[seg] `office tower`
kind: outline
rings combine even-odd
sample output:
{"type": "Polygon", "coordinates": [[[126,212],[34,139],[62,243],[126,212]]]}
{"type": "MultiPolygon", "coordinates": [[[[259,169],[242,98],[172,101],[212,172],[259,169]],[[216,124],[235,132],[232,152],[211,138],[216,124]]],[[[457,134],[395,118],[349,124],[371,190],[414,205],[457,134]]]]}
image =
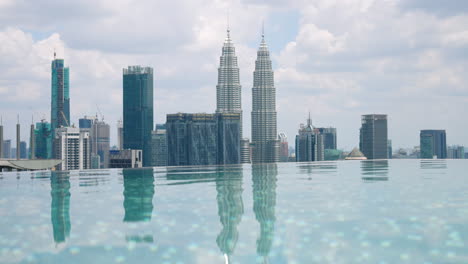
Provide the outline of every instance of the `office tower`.
{"type": "Polygon", "coordinates": [[[230,36],[230,31],[228,27],[227,34],[222,50],[222,54],[220,58],[220,65],[218,69],[218,83],[216,87],[217,105],[216,113],[234,113],[239,114],[241,120],[240,135],[242,135],[242,119],[241,96],[241,89],[238,64],[234,46],[230,36]]]}
{"type": "Polygon", "coordinates": [[[241,137],[241,118],[241,113],[233,113],[217,113],[216,116],[218,134],[217,137],[217,164],[221,165],[228,164],[241,164],[241,149],[240,145],[241,137]]]}
{"type": "Polygon", "coordinates": [[[25,141],[21,141],[20,144],[19,158],[22,159],[26,159],[28,158],[27,151],[27,143],[25,141]]]}
{"type": "Polygon", "coordinates": [[[324,149],[337,149],[337,135],[336,128],[330,127],[326,127],[328,128],[318,128],[319,132],[323,135],[324,145],[324,149]]]}
{"type": "Polygon", "coordinates": [[[4,140],[3,143],[3,157],[4,159],[8,159],[11,158],[11,140],[4,140]]]}
{"type": "Polygon", "coordinates": [[[142,151],[140,150],[133,150],[127,149],[125,150],[110,150],[109,153],[109,168],[141,168],[142,166],[142,151]]]}
{"type": "Polygon", "coordinates": [[[252,92],[252,163],[279,162],[279,142],[277,139],[277,124],[276,101],[276,93],[274,85],[274,75],[267,45],[265,40],[262,32],[262,40],[257,53],[257,59],[255,65],[254,78],[252,92]]]}
{"type": "Polygon", "coordinates": [[[30,127],[30,139],[29,143],[30,145],[28,150],[29,152],[29,159],[34,160],[32,159],[36,159],[35,154],[35,127],[33,123],[32,123],[30,127]]]}
{"type": "Polygon", "coordinates": [[[51,124],[53,135],[55,129],[61,127],[65,127],[70,126],[70,103],[69,68],[64,66],[64,59],[57,59],[54,51],[54,59],[51,66],[52,73],[51,92],[51,124]]]}
{"type": "Polygon", "coordinates": [[[241,163],[251,163],[251,155],[250,140],[247,138],[243,138],[245,139],[241,139],[240,146],[241,144],[241,163]]]}
{"type": "Polygon", "coordinates": [[[120,150],[124,149],[123,148],[123,124],[122,120],[118,120],[117,127],[117,148],[120,150]]]}
{"type": "Polygon", "coordinates": [[[157,125],[155,131],[152,131],[152,149],[153,153],[152,158],[152,166],[167,166],[168,152],[167,144],[166,129],[165,125],[157,125]]]}
{"type": "Polygon", "coordinates": [[[35,144],[34,149],[35,158],[40,159],[51,159],[53,154],[52,147],[52,143],[53,139],[52,130],[51,124],[45,121],[46,120],[41,120],[41,122],[36,123],[36,128],[34,131],[35,144]]]}
{"type": "Polygon", "coordinates": [[[465,157],[465,150],[463,146],[459,146],[456,145],[448,147],[447,156],[447,158],[452,159],[464,159],[465,157]]]}
{"type": "Polygon", "coordinates": [[[446,130],[420,130],[420,151],[422,159],[430,159],[434,158],[441,159],[447,159],[446,130]]]}
{"type": "Polygon", "coordinates": [[[387,143],[388,159],[391,159],[392,157],[393,150],[392,149],[392,140],[388,140],[387,143]]]}
{"type": "Polygon", "coordinates": [[[80,118],[79,121],[79,128],[82,129],[91,129],[91,128],[93,124],[94,119],[86,116],[84,118],[80,118]]]}
{"type": "Polygon", "coordinates": [[[278,138],[280,142],[279,156],[281,162],[288,162],[289,154],[289,149],[287,137],[284,133],[279,133],[278,138]]]}
{"type": "Polygon", "coordinates": [[[150,166],[152,153],[151,148],[151,132],[153,128],[153,69],[149,67],[134,66],[130,66],[126,69],[123,69],[123,149],[139,149],[143,151],[143,166],[150,166]]]}
{"type": "Polygon", "coordinates": [[[110,138],[110,126],[103,121],[98,121],[100,120],[96,119],[92,122],[91,129],[91,134],[90,132],[91,138],[90,142],[91,144],[91,156],[99,157],[99,168],[108,168],[109,162],[110,138]]]}
{"type": "Polygon", "coordinates": [[[295,150],[296,162],[315,161],[323,161],[325,157],[324,156],[324,143],[323,136],[317,128],[312,125],[312,121],[309,114],[309,118],[307,120],[307,125],[301,124],[295,143],[296,145],[295,150]]]}
{"type": "Polygon", "coordinates": [[[18,122],[16,126],[16,153],[15,157],[16,159],[20,159],[21,154],[20,153],[21,148],[20,145],[20,128],[19,119],[18,122]]]}
{"type": "Polygon", "coordinates": [[[3,131],[2,118],[0,121],[0,159],[2,159],[4,157],[3,152],[3,131]]]}
{"type": "Polygon", "coordinates": [[[168,149],[168,165],[171,166],[194,165],[215,165],[217,162],[217,127],[216,116],[212,114],[199,113],[197,114],[178,113],[178,114],[167,114],[166,128],[168,149]]]}
{"type": "Polygon", "coordinates": [[[75,127],[65,127],[56,129],[55,140],[54,139],[55,153],[57,154],[56,158],[63,160],[63,161],[58,167],[59,170],[81,170],[90,168],[90,132],[86,130],[81,130],[75,127]]]}
{"type": "Polygon", "coordinates": [[[11,148],[10,157],[12,159],[16,159],[17,157],[17,149],[18,148],[15,147],[11,148]]]}
{"type": "Polygon", "coordinates": [[[369,114],[371,115],[362,115],[361,121],[360,136],[360,151],[369,159],[388,159],[387,139],[388,141],[387,132],[387,115],[369,114]]]}

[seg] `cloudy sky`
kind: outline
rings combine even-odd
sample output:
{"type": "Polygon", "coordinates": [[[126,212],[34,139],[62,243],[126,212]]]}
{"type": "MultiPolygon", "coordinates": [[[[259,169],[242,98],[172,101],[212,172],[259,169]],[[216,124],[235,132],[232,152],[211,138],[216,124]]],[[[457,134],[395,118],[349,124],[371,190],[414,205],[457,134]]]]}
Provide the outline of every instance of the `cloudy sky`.
{"type": "Polygon", "coordinates": [[[347,150],[358,145],[361,114],[380,113],[389,114],[389,136],[393,141],[393,148],[419,145],[419,129],[446,129],[448,144],[468,144],[468,72],[468,1],[462,0],[231,0],[147,0],[95,0],[67,1],[45,0],[0,0],[0,110],[5,128],[5,138],[13,138],[17,113],[23,125],[22,137],[27,139],[32,114],[36,121],[42,118],[50,120],[50,65],[54,49],[70,68],[71,96],[71,117],[74,124],[83,115],[95,115],[99,110],[112,128],[112,142],[116,143],[116,122],[122,115],[122,69],[128,65],[143,65],[154,67],[155,123],[164,123],[166,113],[183,112],[215,112],[215,89],[221,48],[226,34],[227,13],[230,17],[231,36],[234,40],[241,70],[245,135],[250,135],[251,87],[256,52],[260,39],[262,20],[265,24],[265,35],[272,54],[277,92],[278,131],[286,133],[292,146],[299,124],[305,122],[309,110],[315,126],[333,126],[338,128],[338,146],[347,150]]]}

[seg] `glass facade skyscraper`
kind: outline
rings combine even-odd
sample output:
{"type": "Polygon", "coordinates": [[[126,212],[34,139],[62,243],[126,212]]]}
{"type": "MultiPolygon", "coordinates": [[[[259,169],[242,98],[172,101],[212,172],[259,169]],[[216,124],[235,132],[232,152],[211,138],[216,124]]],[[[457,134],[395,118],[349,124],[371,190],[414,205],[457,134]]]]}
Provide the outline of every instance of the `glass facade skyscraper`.
{"type": "Polygon", "coordinates": [[[209,114],[201,113],[195,114],[179,113],[177,114],[168,114],[166,126],[168,155],[168,166],[196,165],[235,164],[240,163],[240,114],[236,113],[227,113],[209,114]]]}
{"type": "Polygon", "coordinates": [[[296,162],[315,161],[322,161],[325,159],[324,155],[324,143],[323,136],[317,128],[313,127],[311,118],[309,117],[307,121],[307,125],[301,124],[298,135],[297,134],[295,142],[296,148],[295,146],[296,162]]]}
{"type": "Polygon", "coordinates": [[[371,115],[363,115],[361,119],[360,138],[360,151],[364,154],[367,159],[388,159],[388,150],[387,146],[388,142],[387,119],[387,115],[369,114],[371,115]]]}
{"type": "Polygon", "coordinates": [[[262,33],[262,40],[257,53],[257,59],[255,63],[255,68],[253,80],[252,97],[252,163],[279,162],[279,141],[277,138],[277,124],[276,101],[276,90],[274,86],[274,76],[268,48],[262,33]]]}
{"type": "Polygon", "coordinates": [[[134,66],[130,66],[126,69],[123,69],[123,149],[138,149],[143,150],[143,166],[151,166],[152,147],[151,146],[151,133],[153,126],[153,69],[149,67],[134,66]]]}
{"type": "Polygon", "coordinates": [[[326,127],[328,128],[318,128],[319,132],[323,135],[324,145],[324,149],[337,149],[337,135],[336,128],[330,127],[326,127]]]}
{"type": "Polygon", "coordinates": [[[36,123],[36,128],[34,131],[35,148],[34,151],[36,159],[51,159],[52,157],[52,140],[53,140],[51,124],[43,120],[40,122],[36,123]]]}
{"type": "Polygon", "coordinates": [[[53,132],[57,128],[62,126],[64,127],[69,126],[70,122],[70,95],[69,72],[69,68],[64,66],[64,59],[53,59],[51,67],[52,72],[51,91],[51,127],[53,132]]]}
{"type": "Polygon", "coordinates": [[[420,144],[421,158],[426,159],[438,158],[439,159],[446,159],[447,157],[446,130],[420,130],[420,144]]]}

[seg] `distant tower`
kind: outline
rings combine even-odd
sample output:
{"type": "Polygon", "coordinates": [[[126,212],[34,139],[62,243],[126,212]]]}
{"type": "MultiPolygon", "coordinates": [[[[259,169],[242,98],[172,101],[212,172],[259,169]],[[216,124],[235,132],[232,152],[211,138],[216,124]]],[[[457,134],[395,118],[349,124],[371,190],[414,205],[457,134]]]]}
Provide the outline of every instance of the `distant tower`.
{"type": "Polygon", "coordinates": [[[21,152],[20,139],[20,132],[19,115],[18,117],[18,122],[16,126],[16,142],[17,140],[16,145],[16,159],[20,160],[21,155],[20,150],[21,152]]]}
{"type": "Polygon", "coordinates": [[[36,158],[35,155],[35,127],[33,121],[33,119],[30,128],[30,159],[32,160],[36,158]]]}
{"type": "Polygon", "coordinates": [[[434,158],[441,159],[446,159],[447,157],[446,130],[420,130],[420,143],[421,159],[430,159],[434,158]]]}
{"type": "MultiPolygon", "coordinates": [[[[218,83],[216,87],[217,101],[217,106],[216,113],[235,113],[240,114],[242,123],[241,91],[238,62],[235,52],[235,48],[230,37],[230,30],[228,27],[227,34],[222,50],[222,54],[220,58],[220,65],[218,69],[218,83]]],[[[239,129],[242,137],[242,125],[239,129]]]]}
{"type": "Polygon", "coordinates": [[[279,162],[279,142],[277,139],[277,124],[276,101],[276,91],[274,85],[274,75],[267,45],[265,41],[263,31],[262,34],[262,40],[257,53],[257,58],[255,66],[254,77],[252,92],[252,163],[279,162]]]}
{"type": "Polygon", "coordinates": [[[324,161],[324,143],[323,136],[320,132],[318,128],[316,128],[312,125],[312,121],[309,112],[309,117],[307,120],[307,125],[301,124],[300,128],[296,137],[296,145],[295,149],[296,159],[297,162],[316,161],[324,161]]]}
{"type": "Polygon", "coordinates": [[[56,59],[56,55],[54,51],[54,59],[51,66],[52,73],[51,90],[51,124],[53,132],[57,128],[62,126],[66,127],[70,125],[70,102],[69,79],[69,68],[64,66],[64,59],[56,59]]]}
{"type": "Polygon", "coordinates": [[[363,115],[361,120],[360,139],[360,151],[365,155],[367,159],[388,159],[388,136],[387,119],[387,115],[369,114],[371,115],[363,115]]]}
{"type": "Polygon", "coordinates": [[[279,133],[278,138],[280,142],[280,154],[279,154],[281,163],[282,162],[287,162],[289,158],[289,154],[288,141],[287,136],[283,133],[279,133]]]}
{"type": "Polygon", "coordinates": [[[150,67],[130,66],[126,69],[123,69],[123,148],[128,149],[139,149],[143,151],[143,166],[151,166],[152,151],[151,138],[151,133],[153,129],[153,69],[150,67]]]}
{"type": "Polygon", "coordinates": [[[123,150],[123,124],[122,120],[118,120],[117,127],[117,139],[118,141],[117,146],[119,150],[123,150]]]}
{"type": "Polygon", "coordinates": [[[3,121],[1,116],[0,118],[0,159],[4,158],[3,157],[3,123],[2,125],[3,121]]]}

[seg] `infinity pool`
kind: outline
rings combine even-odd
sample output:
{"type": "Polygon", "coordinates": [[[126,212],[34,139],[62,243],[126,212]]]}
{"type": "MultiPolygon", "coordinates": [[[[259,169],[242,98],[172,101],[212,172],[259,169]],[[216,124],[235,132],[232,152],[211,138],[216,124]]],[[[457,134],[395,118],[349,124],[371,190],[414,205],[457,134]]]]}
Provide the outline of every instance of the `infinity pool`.
{"type": "Polygon", "coordinates": [[[216,167],[183,167],[124,170],[106,170],[59,172],[18,172],[0,173],[0,263],[239,263],[468,263],[468,160],[391,160],[387,161],[349,161],[306,163],[288,163],[216,167]]]}

